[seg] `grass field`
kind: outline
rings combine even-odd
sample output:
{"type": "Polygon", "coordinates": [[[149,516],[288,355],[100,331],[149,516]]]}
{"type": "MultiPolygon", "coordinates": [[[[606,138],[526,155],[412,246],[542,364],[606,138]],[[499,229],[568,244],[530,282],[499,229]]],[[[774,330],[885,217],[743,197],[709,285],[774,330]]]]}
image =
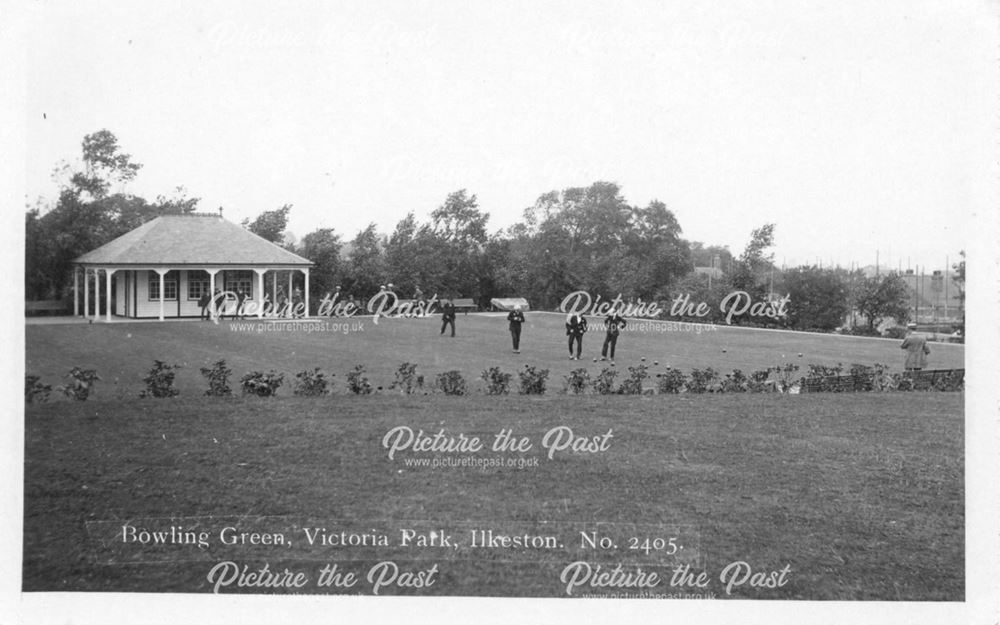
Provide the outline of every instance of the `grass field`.
{"type": "MultiPolygon", "coordinates": [[[[129,323],[35,326],[26,327],[27,372],[55,382],[73,366],[97,369],[102,378],[97,397],[135,397],[143,387],[141,380],[155,358],[182,365],[175,382],[184,394],[208,388],[198,369],[224,357],[237,377],[250,370],[276,369],[291,374],[317,366],[337,375],[336,383],[343,392],[345,374],[356,364],[365,364],[373,384],[388,386],[394,379],[393,371],[403,362],[415,363],[430,381],[435,373],[457,368],[472,382],[486,367],[495,366],[510,372],[528,364],[550,369],[550,385],[561,390],[563,377],[573,369],[585,366],[593,376],[606,364],[592,362],[599,355],[604,332],[594,331],[585,335],[582,361],[569,361],[562,316],[532,312],[523,330],[521,353],[513,355],[504,317],[495,315],[458,315],[456,337],[441,336],[439,319],[382,319],[375,325],[370,317],[349,322],[363,325],[363,332],[348,328],[348,332],[256,331],[256,321],[241,330],[232,322],[129,323]]],[[[686,324],[687,330],[659,331],[672,326],[648,323],[644,331],[628,331],[619,338],[616,365],[624,370],[644,356],[653,373],[671,365],[684,371],[710,366],[727,374],[735,368],[748,372],[787,362],[799,364],[803,374],[809,364],[885,363],[900,371],[903,359],[899,341],[709,326],[699,333],[686,324]]],[[[964,367],[964,345],[933,344],[928,368],[964,367]]]]}
{"type": "MultiPolygon", "coordinates": [[[[566,596],[558,573],[567,562],[630,563],[665,572],[678,561],[618,549],[608,553],[581,552],[578,531],[595,528],[619,536],[677,531],[700,567],[716,578],[708,589],[726,597],[717,575],[729,562],[744,561],[761,571],[791,567],[787,585],[777,588],[735,587],[731,596],[741,598],[962,600],[964,596],[964,393],[568,397],[554,393],[541,397],[343,395],[343,374],[356,363],[365,363],[375,384],[387,384],[400,361],[416,362],[427,375],[456,367],[472,378],[489,365],[511,371],[525,363],[549,367],[554,391],[570,368],[598,365],[565,361],[561,318],[530,315],[520,355],[511,354],[502,317],[459,316],[457,338],[441,337],[437,320],[366,322],[364,333],[240,332],[206,323],[28,326],[26,368],[50,384],[72,366],[96,367],[104,378],[91,402],[51,401],[26,412],[24,590],[209,591],[208,568],[222,560],[307,568],[392,557],[417,567],[440,563],[439,584],[423,589],[383,589],[420,594],[523,596],[566,596]],[[301,527],[391,532],[408,527],[551,532],[568,538],[547,551],[461,549],[452,551],[306,547],[301,527]],[[506,427],[537,442],[523,457],[538,459],[537,467],[437,468],[407,465],[410,452],[389,460],[381,438],[396,425],[489,438],[506,427]],[[318,366],[338,374],[339,395],[316,399],[292,397],[284,387],[276,400],[200,398],[206,385],[196,369],[224,356],[238,374],[271,367],[289,373],[318,366]],[[286,546],[168,546],[142,548],[113,539],[123,525],[179,524],[216,535],[224,524],[293,536],[286,546]],[[603,453],[561,453],[549,459],[537,443],[545,432],[563,424],[588,437],[614,430],[614,441],[603,453]],[[183,364],[176,381],[182,396],[172,400],[139,400],[140,380],[154,358],[183,364]]],[[[753,370],[780,363],[899,363],[898,342],[719,328],[712,332],[630,332],[619,340],[619,368],[643,356],[686,370],[695,367],[753,370]]],[[[962,366],[961,346],[931,346],[934,368],[962,366]]],[[[585,357],[599,350],[599,332],[585,338],[585,357]]]]}

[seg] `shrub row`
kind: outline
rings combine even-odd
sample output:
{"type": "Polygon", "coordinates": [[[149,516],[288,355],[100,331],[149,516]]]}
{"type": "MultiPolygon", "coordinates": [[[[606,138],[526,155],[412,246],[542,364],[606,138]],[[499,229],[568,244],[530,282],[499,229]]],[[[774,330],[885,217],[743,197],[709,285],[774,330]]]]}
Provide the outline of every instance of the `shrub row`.
{"type": "MultiPolygon", "coordinates": [[[[567,394],[628,395],[648,394],[711,393],[764,393],[902,391],[919,390],[956,391],[964,389],[964,372],[959,370],[931,377],[906,373],[890,373],[884,364],[867,365],[853,364],[845,371],[844,366],[809,365],[806,376],[796,377],[800,365],[788,363],[746,374],[738,368],[724,375],[712,368],[692,369],[689,375],[669,367],[663,373],[656,373],[653,388],[644,388],[650,373],[645,363],[630,368],[618,383],[619,370],[605,367],[593,378],[585,368],[575,369],[565,376],[563,392],[567,394]]],[[[454,369],[435,375],[433,388],[426,388],[424,375],[418,373],[416,364],[404,362],[397,369],[389,389],[405,394],[425,394],[439,392],[448,395],[467,395],[470,387],[461,372],[454,369]]],[[[156,360],[143,381],[146,386],[139,397],[168,398],[180,393],[174,386],[175,371],[181,366],[156,360]]],[[[251,371],[239,379],[239,386],[244,396],[273,397],[284,383],[286,374],[273,371],[251,371]]],[[[315,397],[334,393],[330,379],[336,374],[327,374],[318,367],[295,374],[292,389],[293,395],[315,397]]],[[[95,370],[74,368],[68,374],[69,382],[56,388],[59,392],[75,400],[86,401],[100,377],[95,370]]],[[[234,394],[229,382],[233,372],[223,359],[199,370],[208,382],[207,396],[228,397],[234,394]]],[[[546,392],[549,370],[527,365],[517,373],[519,394],[540,396],[546,392]]],[[[513,375],[492,366],[481,373],[485,395],[509,395],[513,375]]],[[[365,396],[383,388],[374,387],[367,377],[364,365],[358,364],[345,376],[348,393],[365,396]]],[[[32,403],[48,401],[52,386],[43,384],[38,376],[25,375],[25,402],[32,403]]]]}

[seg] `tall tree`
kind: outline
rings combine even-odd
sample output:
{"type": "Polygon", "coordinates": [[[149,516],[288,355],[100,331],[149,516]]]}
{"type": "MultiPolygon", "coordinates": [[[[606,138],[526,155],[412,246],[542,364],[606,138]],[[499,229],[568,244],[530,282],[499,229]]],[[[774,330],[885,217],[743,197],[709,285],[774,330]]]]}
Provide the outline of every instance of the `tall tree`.
{"type": "Polygon", "coordinates": [[[849,312],[850,290],[843,274],[833,269],[823,269],[813,266],[802,266],[785,271],[782,276],[783,291],[789,295],[787,325],[793,329],[804,330],[833,330],[841,325],[849,312]]]}
{"type": "MultiPolygon", "coordinates": [[[[654,200],[644,209],[633,209],[632,216],[633,227],[626,239],[629,259],[620,266],[635,277],[636,284],[629,289],[636,296],[648,301],[666,298],[670,286],[691,270],[691,253],[689,243],[681,237],[682,230],[675,216],[662,201],[654,200]],[[633,265],[632,269],[628,269],[629,264],[633,265]]],[[[623,283],[620,278],[616,282],[623,283]]]]}
{"type": "Polygon", "coordinates": [[[745,291],[755,298],[761,297],[765,294],[763,272],[773,268],[773,253],[769,253],[768,249],[774,245],[774,224],[766,224],[753,230],[751,237],[739,259],[734,265],[730,278],[731,284],[734,289],[745,291]]]}
{"type": "Polygon", "coordinates": [[[891,318],[901,323],[907,321],[909,317],[909,301],[908,288],[904,280],[895,273],[890,273],[863,279],[858,283],[854,297],[856,310],[867,318],[867,325],[870,332],[874,333],[876,325],[885,319],[891,318]]]}
{"type": "Polygon", "coordinates": [[[469,297],[481,300],[482,296],[479,289],[479,279],[477,274],[487,239],[486,225],[490,216],[479,209],[476,195],[469,195],[464,188],[448,195],[444,203],[432,213],[433,232],[443,243],[443,255],[438,256],[442,272],[442,295],[469,297]]]}
{"type": "Polygon", "coordinates": [[[958,290],[960,321],[955,325],[955,329],[965,335],[965,331],[966,309],[965,311],[966,293],[965,287],[966,279],[966,252],[963,250],[959,252],[961,259],[958,263],[953,264],[952,268],[954,272],[951,279],[958,290]]]}
{"type": "Polygon", "coordinates": [[[340,255],[342,244],[340,237],[332,228],[321,228],[304,235],[296,251],[303,257],[315,263],[314,268],[310,271],[311,288],[321,296],[332,292],[339,283],[343,274],[340,255]]]}
{"type": "Polygon", "coordinates": [[[479,210],[476,194],[469,196],[465,188],[448,195],[444,203],[431,214],[432,221],[436,230],[448,241],[460,244],[464,247],[478,246],[484,244],[487,238],[486,225],[490,215],[479,210]]]}
{"type": "Polygon", "coordinates": [[[252,221],[248,218],[243,221],[241,225],[261,237],[276,244],[282,244],[284,240],[284,233],[286,229],[289,215],[292,205],[286,204],[277,209],[269,211],[265,211],[252,221]]]}
{"type": "Polygon", "coordinates": [[[86,192],[95,200],[106,196],[113,183],[123,184],[134,179],[142,165],[132,162],[132,156],[119,150],[117,137],[105,128],[99,131],[85,136],[82,143],[82,157],[85,171],[72,174],[71,182],[80,192],[86,192]]]}
{"type": "Polygon", "coordinates": [[[386,246],[385,255],[387,279],[393,282],[401,296],[410,297],[418,285],[427,297],[434,294],[443,294],[451,288],[451,279],[447,274],[448,258],[451,253],[451,243],[446,240],[429,224],[419,224],[411,212],[398,223],[386,246]]]}
{"type": "Polygon", "coordinates": [[[122,192],[109,193],[113,185],[122,186],[133,179],[142,166],[132,160],[131,155],[121,152],[117,139],[110,131],[102,130],[85,137],[82,144],[84,171],[74,171],[70,165],[65,163],[57,169],[55,179],[60,186],[58,198],[48,211],[41,204],[29,209],[26,219],[26,298],[58,298],[67,296],[71,279],[71,261],[78,256],[96,248],[162,214],[189,213],[196,209],[198,198],[189,198],[182,187],[178,187],[173,197],[158,196],[153,204],[141,197],[122,192]]]}
{"type": "Polygon", "coordinates": [[[386,283],[385,261],[381,241],[373,222],[359,232],[352,241],[348,260],[345,281],[345,287],[348,293],[352,294],[360,300],[365,301],[377,292],[380,286],[386,283]]]}

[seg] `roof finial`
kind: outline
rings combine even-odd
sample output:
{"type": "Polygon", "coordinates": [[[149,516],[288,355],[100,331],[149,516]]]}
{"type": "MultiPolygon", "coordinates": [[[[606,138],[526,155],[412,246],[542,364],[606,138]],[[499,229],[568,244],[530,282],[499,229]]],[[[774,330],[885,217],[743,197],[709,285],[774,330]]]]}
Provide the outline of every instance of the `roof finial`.
{"type": "Polygon", "coordinates": [[[221,205],[218,209],[219,213],[219,217],[222,218],[223,216],[223,208],[221,205]]]}

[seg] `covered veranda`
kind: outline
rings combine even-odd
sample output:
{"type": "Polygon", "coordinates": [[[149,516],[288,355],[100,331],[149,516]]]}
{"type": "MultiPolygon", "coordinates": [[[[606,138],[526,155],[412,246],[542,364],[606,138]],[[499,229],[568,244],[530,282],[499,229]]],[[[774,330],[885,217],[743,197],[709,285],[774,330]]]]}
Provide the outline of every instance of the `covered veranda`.
{"type": "Polygon", "coordinates": [[[284,309],[287,315],[293,308],[309,316],[309,272],[313,263],[213,213],[161,216],[74,260],[73,315],[100,320],[102,298],[104,305],[104,320],[111,321],[113,317],[160,320],[201,316],[203,296],[228,293],[222,314],[235,314],[236,294],[241,293],[255,316],[264,317],[266,307],[271,315],[282,299],[293,305],[284,309]],[[91,285],[93,289],[93,306],[91,302],[91,285]]]}

